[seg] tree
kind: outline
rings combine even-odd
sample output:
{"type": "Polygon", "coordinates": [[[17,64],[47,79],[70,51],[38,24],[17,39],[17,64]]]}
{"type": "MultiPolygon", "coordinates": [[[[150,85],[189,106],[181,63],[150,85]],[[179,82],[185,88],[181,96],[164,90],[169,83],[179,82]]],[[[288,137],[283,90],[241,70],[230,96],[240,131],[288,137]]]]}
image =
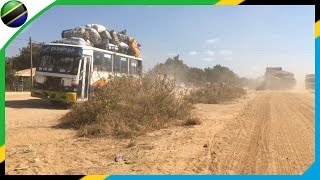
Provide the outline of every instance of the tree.
{"type": "Polygon", "coordinates": [[[187,84],[193,84],[199,86],[203,85],[208,82],[213,83],[222,83],[222,82],[231,84],[240,85],[242,85],[240,81],[244,81],[244,79],[242,79],[235,73],[230,69],[227,67],[222,66],[218,64],[211,68],[209,67],[204,69],[204,70],[199,68],[193,67],[188,67],[185,63],[184,65],[183,60],[179,59],[179,55],[176,56],[172,58],[169,58],[163,63],[158,64],[154,67],[152,71],[159,71],[165,73],[174,77],[177,82],[183,82],[187,84]]]}
{"type": "MultiPolygon", "coordinates": [[[[14,90],[17,79],[16,75],[15,77],[15,72],[21,70],[26,69],[30,69],[31,65],[30,64],[30,48],[28,45],[18,50],[20,51],[18,55],[11,57],[6,57],[5,76],[6,86],[6,90],[14,90]]],[[[40,60],[40,52],[41,44],[32,43],[33,68],[34,67],[35,67],[39,64],[40,60]]],[[[24,83],[25,85],[25,89],[29,89],[30,87],[30,83],[31,79],[30,78],[26,78],[24,83]]]]}
{"type": "Polygon", "coordinates": [[[15,75],[16,71],[12,68],[12,61],[8,61],[6,60],[11,58],[6,57],[5,72],[5,78],[6,90],[14,90],[15,88],[15,83],[17,79],[15,75]]]}
{"type": "Polygon", "coordinates": [[[161,63],[156,65],[151,71],[154,72],[159,71],[166,74],[167,75],[169,75],[175,78],[175,80],[179,82],[183,82],[187,80],[187,78],[186,78],[188,66],[184,64],[183,65],[183,61],[179,59],[179,55],[176,56],[172,58],[168,58],[163,65],[163,63],[161,63]]]}
{"type": "Polygon", "coordinates": [[[234,84],[236,81],[238,77],[234,72],[227,67],[222,66],[218,64],[212,68],[205,68],[206,78],[208,82],[215,83],[223,83],[221,82],[227,83],[234,84]]]}
{"type": "Polygon", "coordinates": [[[190,68],[188,68],[187,79],[188,83],[190,83],[196,85],[200,85],[206,83],[206,75],[204,70],[198,68],[192,67],[190,68]]]}
{"type": "MultiPolygon", "coordinates": [[[[19,48],[19,55],[10,58],[7,60],[12,62],[12,68],[16,70],[21,70],[30,68],[30,47],[28,46],[24,47],[23,46],[20,50],[19,48]]],[[[40,60],[40,52],[41,44],[37,44],[33,43],[32,46],[33,68],[34,67],[36,67],[40,60]]]]}

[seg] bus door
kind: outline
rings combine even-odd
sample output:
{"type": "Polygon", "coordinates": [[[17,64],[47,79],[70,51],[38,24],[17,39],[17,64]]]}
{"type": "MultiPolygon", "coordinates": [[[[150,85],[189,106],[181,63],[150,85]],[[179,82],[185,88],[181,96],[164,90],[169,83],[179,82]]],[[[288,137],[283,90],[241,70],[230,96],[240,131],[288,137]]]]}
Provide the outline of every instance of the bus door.
{"type": "Polygon", "coordinates": [[[88,98],[89,89],[90,85],[91,73],[92,72],[91,67],[91,63],[92,59],[90,56],[87,56],[83,57],[80,68],[80,76],[79,80],[78,93],[77,92],[80,101],[87,100],[88,98]]]}

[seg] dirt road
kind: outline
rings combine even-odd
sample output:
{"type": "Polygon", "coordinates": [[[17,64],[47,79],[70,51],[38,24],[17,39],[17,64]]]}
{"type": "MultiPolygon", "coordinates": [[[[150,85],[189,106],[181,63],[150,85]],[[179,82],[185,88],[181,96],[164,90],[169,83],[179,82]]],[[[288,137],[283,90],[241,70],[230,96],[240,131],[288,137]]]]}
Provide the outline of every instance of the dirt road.
{"type": "Polygon", "coordinates": [[[279,92],[275,91],[250,92],[246,97],[230,103],[216,105],[196,104],[194,114],[202,120],[202,124],[191,127],[173,127],[156,131],[132,140],[122,139],[91,139],[77,137],[75,131],[68,129],[61,129],[56,127],[59,118],[69,110],[54,109],[47,102],[32,98],[27,93],[6,93],[6,174],[13,174],[146,174],[301,174],[312,164],[314,157],[314,94],[306,91],[279,92]],[[122,155],[126,161],[115,162],[114,158],[118,155],[122,155]]]}

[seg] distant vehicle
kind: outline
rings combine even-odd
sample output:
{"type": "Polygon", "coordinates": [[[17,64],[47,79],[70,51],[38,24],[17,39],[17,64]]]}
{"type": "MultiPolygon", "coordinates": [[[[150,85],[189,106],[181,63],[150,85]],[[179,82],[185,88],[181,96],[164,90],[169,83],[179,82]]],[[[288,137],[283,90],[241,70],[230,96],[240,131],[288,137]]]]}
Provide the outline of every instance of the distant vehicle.
{"type": "Polygon", "coordinates": [[[267,67],[265,72],[263,84],[259,87],[258,86],[258,90],[268,89],[269,90],[286,90],[294,88],[296,84],[296,80],[293,73],[282,70],[282,67],[267,67]]]}
{"type": "Polygon", "coordinates": [[[315,87],[315,74],[307,74],[305,78],[305,89],[314,89],[315,87]]]}

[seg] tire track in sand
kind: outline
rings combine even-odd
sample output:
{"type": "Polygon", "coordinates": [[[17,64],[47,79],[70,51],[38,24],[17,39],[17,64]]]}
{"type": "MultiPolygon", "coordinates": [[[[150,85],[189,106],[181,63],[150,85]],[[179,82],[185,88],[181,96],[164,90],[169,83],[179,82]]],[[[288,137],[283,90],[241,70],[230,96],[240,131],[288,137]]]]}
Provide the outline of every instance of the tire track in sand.
{"type": "Polygon", "coordinates": [[[207,157],[211,159],[206,165],[208,172],[216,174],[301,174],[312,164],[314,156],[314,107],[311,103],[310,99],[303,100],[303,93],[282,92],[274,91],[262,91],[257,93],[257,96],[251,101],[247,105],[236,118],[229,121],[223,130],[210,139],[210,144],[207,157]]]}

